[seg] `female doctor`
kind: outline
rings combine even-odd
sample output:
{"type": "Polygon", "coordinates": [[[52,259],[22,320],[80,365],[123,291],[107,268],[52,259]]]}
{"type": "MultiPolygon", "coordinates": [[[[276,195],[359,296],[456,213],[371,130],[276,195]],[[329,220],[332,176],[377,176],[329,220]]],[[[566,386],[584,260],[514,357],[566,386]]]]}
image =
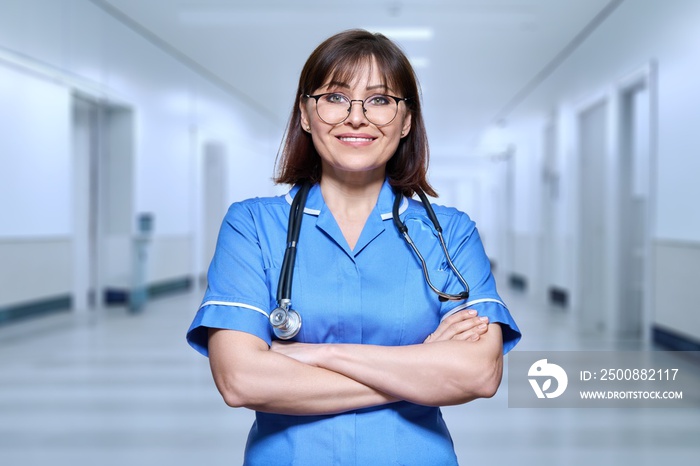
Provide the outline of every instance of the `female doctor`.
{"type": "Polygon", "coordinates": [[[453,208],[432,205],[438,225],[433,223],[426,207],[412,196],[420,192],[437,196],[426,179],[428,148],[415,73],[401,50],[384,36],[352,29],[328,38],[311,54],[302,71],[292,114],[278,164],[277,182],[294,186],[286,196],[252,199],[232,204],[224,220],[208,276],[208,290],[187,335],[190,345],[209,357],[215,384],[228,405],[256,410],[256,420],[247,439],[245,465],[457,465],[452,441],[438,406],[459,404],[494,395],[501,381],[503,355],[521,338],[519,330],[498,294],[476,227],[467,215],[453,208]],[[282,316],[299,315],[282,341],[270,324],[270,313],[277,307],[285,308],[282,316]],[[279,283],[289,272],[290,264],[282,265],[289,246],[296,251],[289,287],[280,301],[279,283]],[[288,239],[290,218],[298,223],[298,238],[288,239]],[[403,226],[417,250],[405,240],[403,226]],[[440,244],[442,235],[447,248],[447,256],[440,244]]]}

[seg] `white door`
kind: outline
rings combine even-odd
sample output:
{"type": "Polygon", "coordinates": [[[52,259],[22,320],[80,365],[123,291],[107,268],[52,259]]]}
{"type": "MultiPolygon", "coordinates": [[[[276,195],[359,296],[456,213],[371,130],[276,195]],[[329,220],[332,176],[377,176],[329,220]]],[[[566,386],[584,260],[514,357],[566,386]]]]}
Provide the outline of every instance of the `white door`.
{"type": "Polygon", "coordinates": [[[131,273],[131,242],[133,219],[133,113],[130,109],[106,104],[86,96],[75,94],[73,98],[73,117],[74,186],[73,285],[73,309],[77,312],[102,307],[105,290],[112,288],[127,291],[131,273]]]}
{"type": "Polygon", "coordinates": [[[74,222],[73,245],[73,277],[72,306],[74,311],[81,312],[94,308],[97,304],[96,294],[99,268],[98,263],[97,219],[98,201],[97,189],[98,181],[97,172],[99,129],[99,108],[93,101],[76,95],[73,99],[72,119],[73,125],[73,154],[74,158],[73,189],[73,210],[74,222]]]}
{"type": "Polygon", "coordinates": [[[548,124],[543,131],[542,193],[541,204],[541,224],[542,233],[540,249],[542,251],[540,264],[541,290],[541,294],[545,302],[552,304],[551,291],[556,289],[557,281],[556,271],[557,249],[557,238],[555,229],[557,224],[556,209],[559,196],[559,182],[556,139],[556,127],[552,124],[548,124]]]}
{"type": "Polygon", "coordinates": [[[641,84],[627,90],[622,96],[621,143],[619,180],[620,218],[620,278],[620,302],[618,308],[618,331],[622,336],[641,337],[644,311],[644,294],[645,272],[648,268],[646,240],[649,234],[648,229],[650,137],[650,119],[649,92],[645,84],[641,84]]]}
{"type": "Polygon", "coordinates": [[[607,104],[602,102],[592,106],[581,113],[578,120],[579,162],[579,251],[578,326],[584,332],[597,332],[605,330],[606,300],[605,262],[606,240],[605,218],[606,214],[605,171],[605,157],[607,150],[607,104]]]}

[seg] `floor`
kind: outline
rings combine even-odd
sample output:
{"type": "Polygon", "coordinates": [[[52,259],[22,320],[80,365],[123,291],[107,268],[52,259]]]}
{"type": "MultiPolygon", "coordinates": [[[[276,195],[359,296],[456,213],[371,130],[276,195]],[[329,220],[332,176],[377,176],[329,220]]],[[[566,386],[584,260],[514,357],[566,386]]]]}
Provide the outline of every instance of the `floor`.
{"type": "MultiPolygon", "coordinates": [[[[183,335],[199,302],[200,291],[155,299],[137,316],[117,307],[88,315],[61,315],[0,327],[0,465],[181,465],[204,464],[211,466],[240,464],[246,435],[252,421],[250,411],[225,407],[214,387],[206,359],[187,347],[183,335]]],[[[508,407],[506,379],[495,398],[443,409],[462,465],[658,465],[697,464],[700,453],[700,409],[517,409],[508,407]]],[[[513,294],[506,298],[525,336],[518,349],[536,350],[547,349],[583,350],[591,348],[639,348],[645,346],[639,341],[610,341],[603,338],[577,336],[564,313],[550,311],[531,303],[525,296],[513,294]]]]}

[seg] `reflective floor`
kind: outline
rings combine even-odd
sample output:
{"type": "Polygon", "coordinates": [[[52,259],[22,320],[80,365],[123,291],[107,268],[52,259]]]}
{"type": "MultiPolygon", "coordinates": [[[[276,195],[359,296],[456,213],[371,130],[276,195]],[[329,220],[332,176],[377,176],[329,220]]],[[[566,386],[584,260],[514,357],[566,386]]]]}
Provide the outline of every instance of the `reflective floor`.
{"type": "MultiPolygon", "coordinates": [[[[213,384],[206,359],[188,348],[183,335],[199,302],[200,291],[153,300],[139,316],[115,308],[88,317],[56,316],[0,327],[0,464],[5,465],[231,465],[240,464],[246,435],[252,421],[252,413],[225,407],[213,384]]],[[[496,398],[444,409],[462,465],[476,464],[561,465],[644,465],[696,463],[700,454],[700,409],[508,409],[506,379],[496,398]]],[[[540,349],[637,348],[644,345],[636,341],[611,341],[600,338],[576,336],[564,314],[548,311],[531,303],[521,295],[506,296],[525,337],[518,349],[540,349]]]]}

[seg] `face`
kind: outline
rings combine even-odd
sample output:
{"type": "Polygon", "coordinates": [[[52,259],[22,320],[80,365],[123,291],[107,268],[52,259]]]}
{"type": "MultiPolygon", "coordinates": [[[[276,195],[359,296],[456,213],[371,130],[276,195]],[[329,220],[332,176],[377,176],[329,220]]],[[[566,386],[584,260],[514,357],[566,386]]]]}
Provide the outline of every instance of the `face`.
{"type": "MultiPolygon", "coordinates": [[[[370,176],[383,179],[386,164],[395,152],[401,138],[407,136],[411,127],[411,116],[404,101],[399,103],[398,112],[395,119],[387,125],[378,126],[370,122],[365,116],[360,102],[353,102],[351,112],[344,122],[334,125],[329,124],[320,119],[317,112],[315,99],[303,99],[300,104],[302,130],[310,132],[315,147],[322,160],[322,176],[330,175],[339,177],[354,176],[370,176]]],[[[327,83],[320,88],[313,91],[312,95],[333,92],[341,93],[351,100],[362,100],[377,94],[387,94],[405,98],[394,90],[385,88],[377,67],[366,64],[359,69],[353,82],[343,84],[327,83]]]]}

